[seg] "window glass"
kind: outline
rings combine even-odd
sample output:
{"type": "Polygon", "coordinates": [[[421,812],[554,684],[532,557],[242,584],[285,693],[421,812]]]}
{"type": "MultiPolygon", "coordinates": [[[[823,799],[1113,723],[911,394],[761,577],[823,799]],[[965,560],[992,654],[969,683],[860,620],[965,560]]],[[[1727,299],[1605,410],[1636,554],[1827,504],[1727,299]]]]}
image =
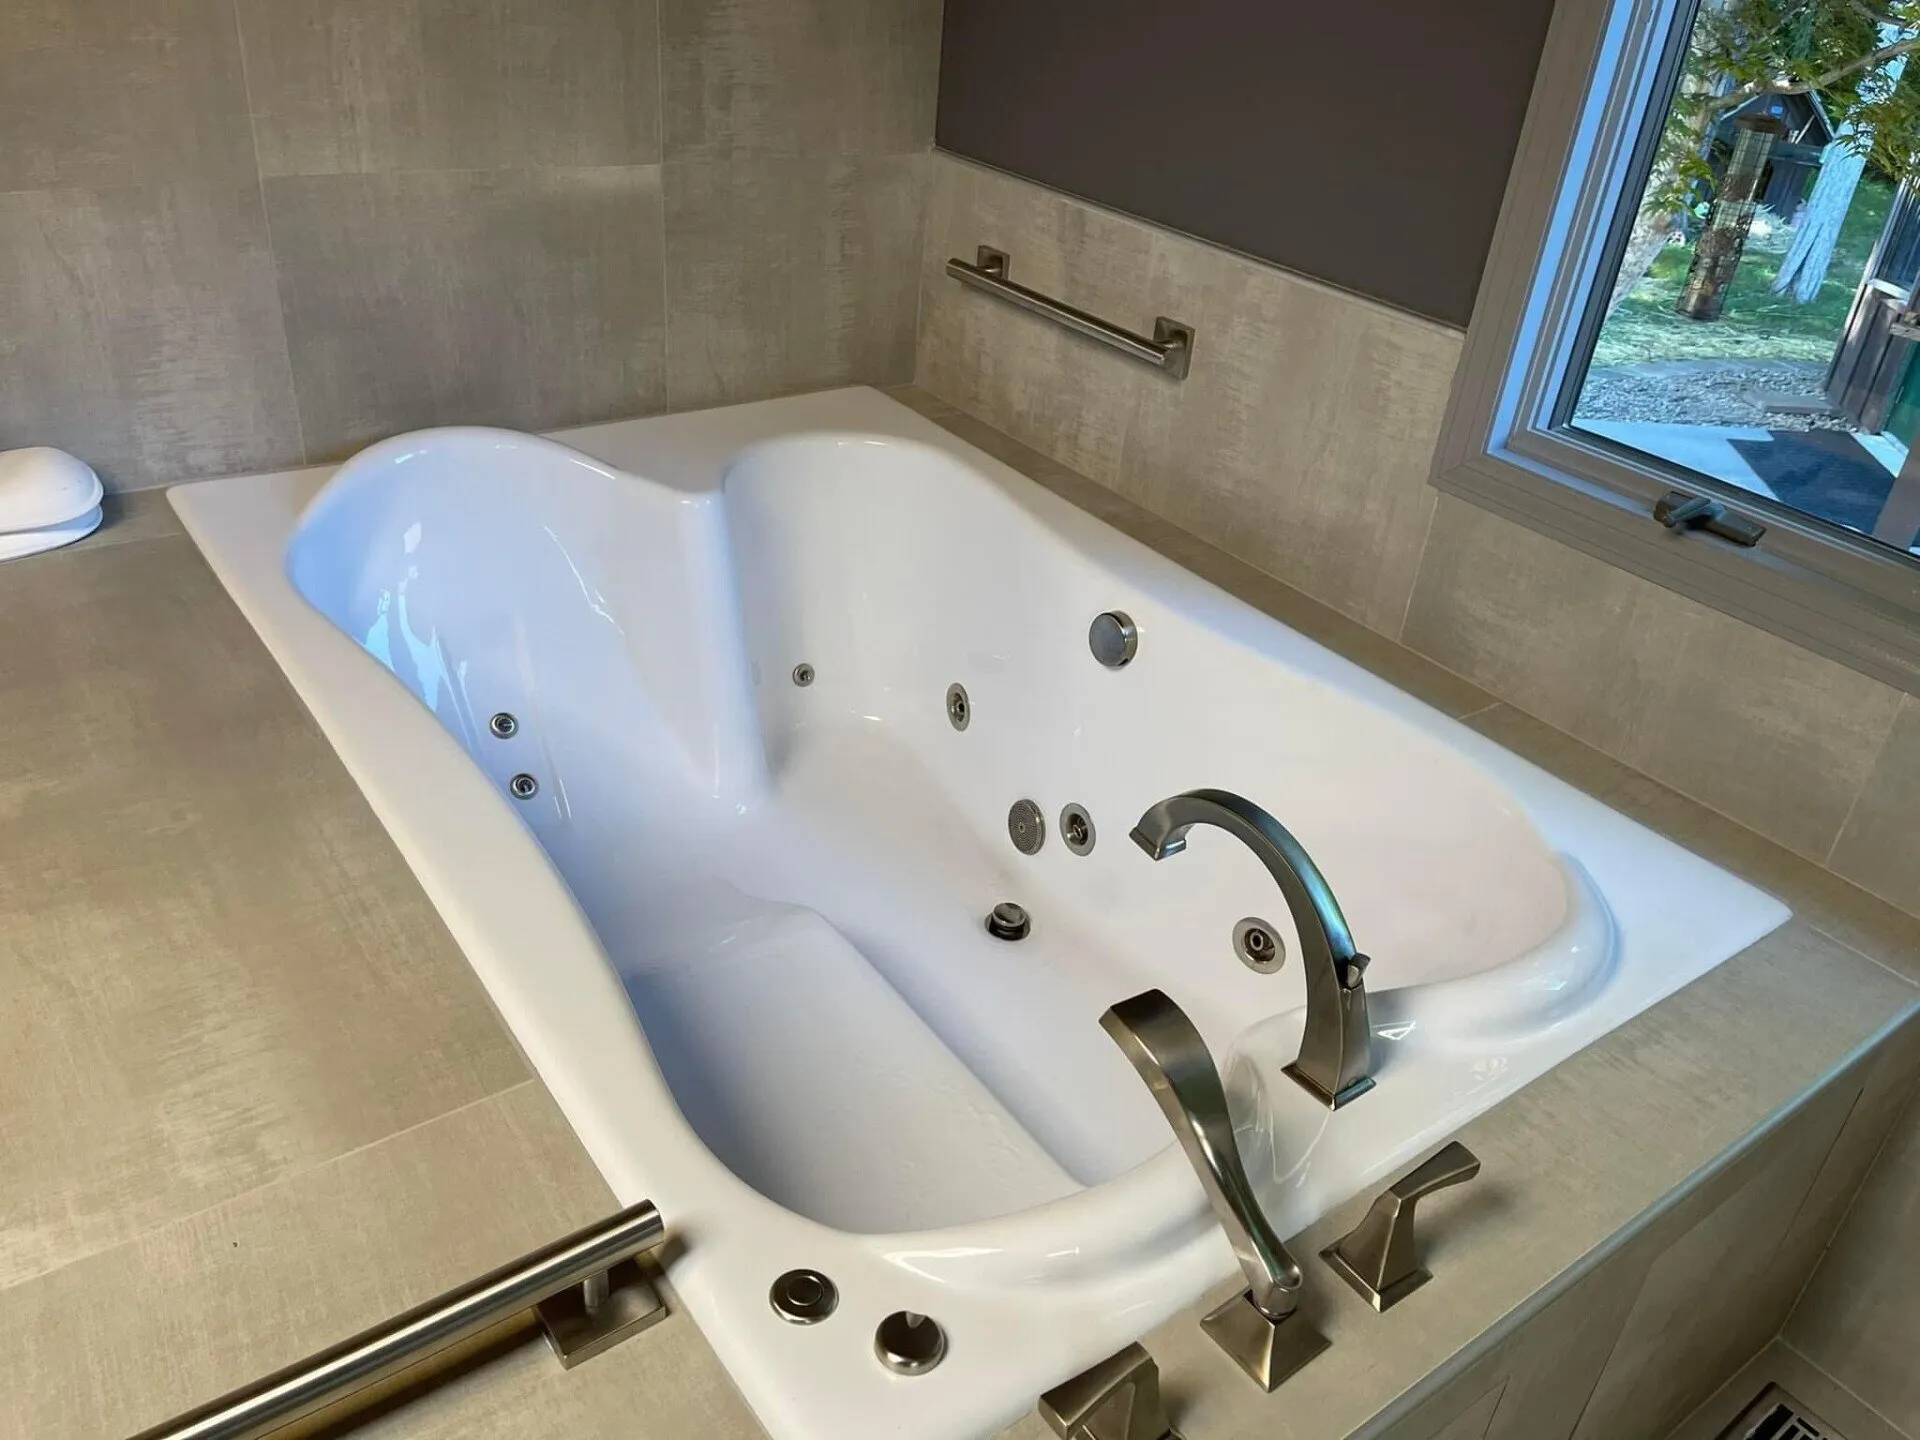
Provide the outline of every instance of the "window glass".
{"type": "Polygon", "coordinates": [[[1865,0],[1703,0],[1692,30],[1686,64],[1624,237],[1621,266],[1597,302],[1606,306],[1564,411],[1573,427],[1910,554],[1920,553],[1920,191],[1910,179],[1920,138],[1920,54],[1920,3],[1872,4],[1865,0]]]}

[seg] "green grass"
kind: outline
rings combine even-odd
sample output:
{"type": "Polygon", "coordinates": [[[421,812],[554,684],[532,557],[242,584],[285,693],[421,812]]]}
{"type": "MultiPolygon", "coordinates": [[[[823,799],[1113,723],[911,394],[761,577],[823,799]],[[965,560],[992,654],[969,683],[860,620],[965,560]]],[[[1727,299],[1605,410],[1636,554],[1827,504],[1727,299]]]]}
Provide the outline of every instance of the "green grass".
{"type": "Polygon", "coordinates": [[[1669,246],[1656,260],[1648,275],[1621,304],[1602,329],[1593,361],[1598,366],[1699,358],[1787,359],[1826,363],[1833,354],[1870,252],[1886,221],[1893,194],[1892,186],[1869,176],[1857,190],[1819,296],[1807,305],[1770,291],[1785,252],[1771,253],[1750,243],[1730,287],[1721,319],[1710,322],[1694,321],[1673,312],[1692,260],[1693,246],[1669,246]]]}

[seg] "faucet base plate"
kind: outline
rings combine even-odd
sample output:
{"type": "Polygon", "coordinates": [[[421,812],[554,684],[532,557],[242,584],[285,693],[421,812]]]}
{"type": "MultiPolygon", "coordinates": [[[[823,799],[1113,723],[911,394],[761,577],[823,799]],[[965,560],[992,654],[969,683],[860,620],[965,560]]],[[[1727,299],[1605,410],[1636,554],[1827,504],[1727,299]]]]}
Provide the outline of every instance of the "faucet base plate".
{"type": "Polygon", "coordinates": [[[1375,1086],[1374,1078],[1364,1077],[1352,1082],[1337,1092],[1330,1092],[1300,1069],[1296,1063],[1284,1066],[1284,1072],[1297,1083],[1330,1109],[1336,1110],[1365,1094],[1375,1086]]]}
{"type": "Polygon", "coordinates": [[[1201,1322],[1203,1331],[1257,1384],[1268,1394],[1330,1346],[1328,1339],[1298,1312],[1277,1320],[1264,1314],[1252,1302],[1250,1294],[1244,1291],[1208,1313],[1201,1322]]]}
{"type": "Polygon", "coordinates": [[[1422,1268],[1405,1275],[1382,1290],[1377,1288],[1354,1267],[1336,1245],[1325,1249],[1320,1253],[1328,1266],[1377,1311],[1384,1312],[1431,1280],[1431,1273],[1422,1268]]]}

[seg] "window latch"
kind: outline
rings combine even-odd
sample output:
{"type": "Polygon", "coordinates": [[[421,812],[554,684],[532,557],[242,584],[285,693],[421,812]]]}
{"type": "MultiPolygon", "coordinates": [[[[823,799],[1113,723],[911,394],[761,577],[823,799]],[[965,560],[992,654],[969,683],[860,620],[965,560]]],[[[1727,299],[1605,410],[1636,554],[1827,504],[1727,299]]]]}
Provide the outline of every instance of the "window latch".
{"type": "Polygon", "coordinates": [[[1701,529],[1742,547],[1753,547],[1766,532],[1765,526],[1743,515],[1730,511],[1719,502],[1704,496],[1693,496],[1674,489],[1666,493],[1653,507],[1653,517],[1670,530],[1676,531],[1701,529]]]}

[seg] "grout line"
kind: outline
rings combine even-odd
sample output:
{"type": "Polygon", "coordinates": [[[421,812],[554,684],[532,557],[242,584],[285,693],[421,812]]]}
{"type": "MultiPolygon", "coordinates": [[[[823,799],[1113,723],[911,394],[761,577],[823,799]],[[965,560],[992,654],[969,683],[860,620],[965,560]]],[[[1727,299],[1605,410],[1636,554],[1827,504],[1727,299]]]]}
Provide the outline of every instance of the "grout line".
{"type": "Polygon", "coordinates": [[[1703,1433],[1711,1426],[1716,1437],[1722,1436],[1731,1421],[1720,1416],[1738,1416],[1750,1402],[1756,1377],[1768,1373],[1769,1358],[1780,1342],[1776,1336],[1767,1340],[1711,1393],[1702,1400],[1667,1432],[1667,1440],[1677,1440],[1703,1433]]]}
{"type": "Polygon", "coordinates": [[[1850,1387],[1838,1379],[1824,1366],[1807,1356],[1803,1350],[1783,1335],[1777,1343],[1851,1399],[1865,1412],[1885,1424],[1893,1434],[1903,1436],[1909,1434],[1850,1387]]]}
{"type": "Polygon", "coordinates": [[[1436,494],[1422,533],[1422,539],[1417,562],[1410,582],[1398,625],[1389,638],[1406,647],[1405,635],[1415,597],[1428,555],[1433,530],[1439,507],[1440,496],[1436,494]]]}
{"type": "Polygon", "coordinates": [[[920,204],[921,241],[917,259],[912,373],[907,383],[918,387],[921,368],[922,342],[925,334],[930,256],[932,245],[932,224],[935,192],[939,182],[937,171],[937,152],[930,143],[922,153],[922,178],[920,204]]]}
{"type": "Polygon", "coordinates": [[[252,150],[256,187],[272,276],[275,308],[281,324],[281,357],[284,362],[288,395],[292,405],[297,453],[300,465],[312,464],[312,458],[308,449],[304,417],[292,359],[292,339],[265,186],[245,38],[239,11],[240,0],[230,0],[229,9],[240,65],[244,103],[246,107],[250,146],[252,150]]]}
{"type": "Polygon", "coordinates": [[[67,1256],[55,1265],[0,1284],[0,1295],[58,1273],[76,1265],[133,1246],[222,1209],[314,1175],[349,1159],[486,1104],[504,1100],[530,1085],[541,1084],[536,1074],[444,1111],[312,1163],[296,1166],[267,1180],[175,1216],[171,1216],[112,1242],[67,1256]]]}
{"type": "MultiPolygon", "coordinates": [[[[1908,1116],[1920,1112],[1920,1082],[1916,1082],[1916,1088],[1901,1105],[1861,1173],[1860,1181],[1853,1191],[1789,1307],[1776,1340],[1800,1353],[1787,1337],[1787,1328],[1823,1268],[1839,1235],[1845,1230],[1877,1168],[1908,1116]]],[[[1850,1120],[1864,1097],[1864,1088],[1849,1113],[1850,1120]]],[[[1836,1147],[1841,1136],[1837,1132],[1835,1142],[1836,1147]]],[[[1886,1063],[1883,1055],[1879,1063],[1886,1063]]]]}
{"type": "Polygon", "coordinates": [[[672,340],[673,328],[668,273],[669,257],[668,212],[668,153],[665,75],[663,6],[657,3],[654,7],[655,101],[657,134],[658,220],[657,230],[659,245],[658,284],[660,299],[660,373],[657,391],[659,410],[669,412],[674,409],[675,376],[672,367],[672,340]]]}
{"type": "Polygon", "coordinates": [[[1903,695],[1894,708],[1887,728],[1837,830],[1833,841],[1822,862],[1822,867],[1831,871],[1833,867],[1833,860],[1863,798],[1890,746],[1901,715],[1910,699],[1903,695]]]}
{"type": "MultiPolygon", "coordinates": [[[[1920,988],[1920,980],[1904,973],[1843,938],[1830,932],[1816,921],[1796,914],[1794,918],[1807,928],[1833,944],[1852,953],[1885,971],[1911,988],[1920,988]]],[[[1842,877],[1834,876],[1847,884],[1853,884],[1842,877]]]]}
{"type": "Polygon", "coordinates": [[[1496,698],[1487,704],[1466,712],[1452,716],[1455,721],[1463,723],[1501,707],[1508,703],[1496,698]]]}

